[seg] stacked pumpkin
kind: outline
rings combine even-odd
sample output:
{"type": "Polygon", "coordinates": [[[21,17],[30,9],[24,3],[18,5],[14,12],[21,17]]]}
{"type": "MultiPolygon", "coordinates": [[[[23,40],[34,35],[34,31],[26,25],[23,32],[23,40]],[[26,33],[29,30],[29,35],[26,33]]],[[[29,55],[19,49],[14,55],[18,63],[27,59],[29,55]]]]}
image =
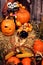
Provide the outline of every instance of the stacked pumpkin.
{"type": "MultiPolygon", "coordinates": [[[[30,13],[24,8],[19,8],[19,10],[15,13],[16,17],[16,24],[18,27],[25,23],[28,23],[30,20],[30,13]]],[[[10,35],[14,34],[15,29],[15,25],[14,20],[8,19],[6,19],[2,21],[1,28],[4,35],[10,35]]],[[[13,17],[13,14],[12,13],[9,15],[13,17]]]]}

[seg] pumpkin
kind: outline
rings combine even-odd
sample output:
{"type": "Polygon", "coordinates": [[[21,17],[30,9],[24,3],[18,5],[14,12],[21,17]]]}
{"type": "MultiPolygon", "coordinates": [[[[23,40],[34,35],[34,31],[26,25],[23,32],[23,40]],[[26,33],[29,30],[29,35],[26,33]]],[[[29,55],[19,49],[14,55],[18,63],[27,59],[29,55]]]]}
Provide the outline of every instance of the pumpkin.
{"type": "Polygon", "coordinates": [[[15,29],[15,25],[14,20],[6,19],[2,21],[4,22],[1,23],[1,29],[3,33],[3,34],[8,36],[14,34],[15,29]]]}
{"type": "Polygon", "coordinates": [[[14,65],[20,63],[20,60],[16,57],[12,57],[10,58],[9,58],[7,62],[9,63],[13,63],[14,65]]]}
{"type": "Polygon", "coordinates": [[[24,24],[25,23],[29,21],[30,21],[30,14],[26,9],[20,8],[18,12],[16,12],[17,19],[15,20],[20,21],[20,23],[24,24]]]}
{"type": "Polygon", "coordinates": [[[25,58],[22,60],[22,64],[25,65],[31,65],[31,59],[29,58],[25,58]]]}
{"type": "Polygon", "coordinates": [[[35,40],[34,43],[33,48],[35,53],[39,52],[43,54],[43,42],[42,41],[38,39],[39,40],[35,40]]]}
{"type": "Polygon", "coordinates": [[[43,65],[43,61],[42,59],[42,64],[40,65],[43,65]]]}

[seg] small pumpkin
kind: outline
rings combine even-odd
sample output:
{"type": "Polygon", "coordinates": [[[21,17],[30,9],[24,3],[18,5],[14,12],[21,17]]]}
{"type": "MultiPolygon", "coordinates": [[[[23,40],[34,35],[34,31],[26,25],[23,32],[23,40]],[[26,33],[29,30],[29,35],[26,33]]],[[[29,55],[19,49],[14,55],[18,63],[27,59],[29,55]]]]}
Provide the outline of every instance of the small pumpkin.
{"type": "Polygon", "coordinates": [[[6,19],[2,21],[1,25],[1,29],[3,33],[3,34],[8,36],[14,34],[15,29],[15,25],[14,20],[6,19]]]}
{"type": "Polygon", "coordinates": [[[25,23],[29,21],[30,21],[30,14],[26,9],[20,8],[18,12],[16,12],[17,20],[17,21],[21,21],[19,22],[23,24],[25,23]]]}
{"type": "Polygon", "coordinates": [[[12,57],[8,59],[7,63],[13,63],[14,65],[20,63],[20,60],[16,57],[12,57]]]}
{"type": "Polygon", "coordinates": [[[38,39],[39,40],[35,40],[34,42],[34,46],[33,44],[34,51],[35,53],[39,52],[43,54],[43,42],[42,41],[38,39]]]}
{"type": "Polygon", "coordinates": [[[22,64],[25,65],[31,65],[31,59],[29,58],[25,58],[22,60],[22,64]]]}

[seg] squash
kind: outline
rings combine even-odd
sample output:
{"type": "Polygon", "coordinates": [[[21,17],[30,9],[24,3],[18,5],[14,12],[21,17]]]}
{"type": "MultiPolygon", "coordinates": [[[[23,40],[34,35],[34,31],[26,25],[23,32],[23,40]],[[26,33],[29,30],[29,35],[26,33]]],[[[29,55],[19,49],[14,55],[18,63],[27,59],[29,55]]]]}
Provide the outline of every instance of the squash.
{"type": "Polygon", "coordinates": [[[33,27],[32,26],[30,23],[25,23],[24,26],[26,27],[25,30],[27,32],[31,32],[33,27]]]}
{"type": "Polygon", "coordinates": [[[21,21],[16,21],[16,25],[19,27],[21,27],[23,25],[19,22],[21,21]]]}
{"type": "Polygon", "coordinates": [[[31,53],[26,52],[22,54],[17,54],[16,57],[21,58],[30,57],[35,56],[31,53]]]}
{"type": "Polygon", "coordinates": [[[5,60],[7,60],[14,55],[14,52],[13,51],[9,53],[5,56],[5,60]]]}

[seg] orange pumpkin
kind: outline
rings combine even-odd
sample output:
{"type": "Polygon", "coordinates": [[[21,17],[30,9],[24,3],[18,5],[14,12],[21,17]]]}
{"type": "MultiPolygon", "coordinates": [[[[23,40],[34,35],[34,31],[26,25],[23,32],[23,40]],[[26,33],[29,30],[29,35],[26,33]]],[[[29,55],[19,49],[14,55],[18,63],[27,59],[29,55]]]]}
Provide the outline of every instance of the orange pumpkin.
{"type": "Polygon", "coordinates": [[[20,63],[20,60],[16,57],[12,57],[10,58],[9,58],[7,62],[10,63],[14,63],[14,65],[20,63]]]}
{"type": "Polygon", "coordinates": [[[14,34],[15,29],[15,25],[14,20],[6,19],[5,21],[4,19],[1,25],[1,29],[3,33],[3,34],[8,36],[14,34]]]}
{"type": "Polygon", "coordinates": [[[43,65],[43,61],[42,59],[42,64],[40,65],[43,65]]]}
{"type": "Polygon", "coordinates": [[[26,9],[20,8],[20,10],[16,13],[17,19],[17,21],[19,21],[23,24],[29,21],[30,19],[30,14],[26,9]]]}
{"type": "Polygon", "coordinates": [[[39,40],[35,40],[33,48],[34,48],[34,51],[35,53],[40,52],[43,54],[43,42],[42,41],[38,39],[39,40]]]}
{"type": "Polygon", "coordinates": [[[25,58],[22,60],[22,64],[25,65],[31,65],[31,59],[29,58],[25,58]]]}

